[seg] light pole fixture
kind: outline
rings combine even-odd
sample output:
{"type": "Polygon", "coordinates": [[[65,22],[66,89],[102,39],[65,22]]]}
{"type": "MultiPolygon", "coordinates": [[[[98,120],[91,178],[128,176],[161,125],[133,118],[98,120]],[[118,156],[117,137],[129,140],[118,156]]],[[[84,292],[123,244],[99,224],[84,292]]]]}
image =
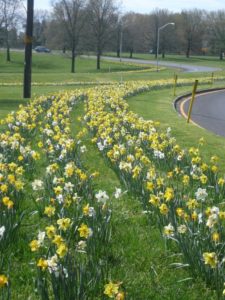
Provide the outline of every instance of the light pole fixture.
{"type": "Polygon", "coordinates": [[[157,73],[158,71],[158,61],[159,47],[159,40],[160,30],[161,30],[168,26],[169,25],[175,26],[175,23],[171,22],[173,23],[167,23],[162,26],[158,28],[157,41],[157,73]]]}

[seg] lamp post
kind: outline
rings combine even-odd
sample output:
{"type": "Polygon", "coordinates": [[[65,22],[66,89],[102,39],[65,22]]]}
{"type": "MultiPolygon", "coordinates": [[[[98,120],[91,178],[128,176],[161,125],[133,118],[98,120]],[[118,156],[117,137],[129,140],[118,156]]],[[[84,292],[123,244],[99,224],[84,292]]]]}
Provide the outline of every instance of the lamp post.
{"type": "Polygon", "coordinates": [[[157,41],[157,73],[158,71],[158,61],[159,47],[159,40],[160,30],[161,30],[168,26],[169,25],[175,26],[174,25],[176,24],[172,22],[173,23],[167,23],[162,26],[158,28],[157,41]]]}

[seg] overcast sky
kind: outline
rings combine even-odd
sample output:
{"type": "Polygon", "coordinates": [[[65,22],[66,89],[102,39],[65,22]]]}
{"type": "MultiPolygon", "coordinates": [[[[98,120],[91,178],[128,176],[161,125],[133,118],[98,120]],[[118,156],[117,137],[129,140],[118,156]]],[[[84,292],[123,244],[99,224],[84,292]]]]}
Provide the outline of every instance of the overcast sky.
{"type": "MultiPolygon", "coordinates": [[[[132,11],[142,13],[148,13],[156,8],[161,8],[159,9],[165,8],[173,12],[178,12],[184,9],[198,8],[201,9],[212,10],[225,9],[225,0],[169,0],[119,0],[121,3],[121,7],[123,12],[132,11]]],[[[35,8],[42,9],[50,9],[51,5],[51,0],[34,0],[35,8]]]]}

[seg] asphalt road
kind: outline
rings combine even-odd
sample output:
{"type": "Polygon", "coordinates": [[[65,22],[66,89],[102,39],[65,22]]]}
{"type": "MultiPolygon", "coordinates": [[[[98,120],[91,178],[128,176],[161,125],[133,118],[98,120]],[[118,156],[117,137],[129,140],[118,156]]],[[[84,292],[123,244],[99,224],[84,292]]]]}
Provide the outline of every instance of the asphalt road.
{"type": "MultiPolygon", "coordinates": [[[[163,66],[181,69],[182,71],[187,73],[190,72],[211,72],[220,71],[223,69],[218,68],[202,66],[191,65],[175,63],[171,62],[163,61],[159,61],[159,66],[163,66]]],[[[122,61],[127,62],[131,62],[139,64],[146,64],[157,65],[157,62],[154,60],[148,60],[136,59],[122,58],[122,61]]],[[[116,57],[106,57],[102,56],[101,58],[105,60],[114,61],[120,61],[120,59],[116,57]]]]}
{"type": "MultiPolygon", "coordinates": [[[[192,122],[218,135],[225,137],[225,90],[220,90],[222,91],[217,91],[205,93],[200,95],[197,95],[194,103],[192,112],[191,117],[192,122]]],[[[190,102],[190,97],[182,100],[177,103],[177,109],[180,113],[182,115],[187,119],[188,110],[190,102]]]]}

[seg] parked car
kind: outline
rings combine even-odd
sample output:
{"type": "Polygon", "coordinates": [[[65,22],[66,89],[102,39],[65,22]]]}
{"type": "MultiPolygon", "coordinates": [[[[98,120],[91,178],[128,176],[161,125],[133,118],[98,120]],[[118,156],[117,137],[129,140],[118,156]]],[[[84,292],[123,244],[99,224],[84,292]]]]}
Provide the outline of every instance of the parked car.
{"type": "Polygon", "coordinates": [[[51,50],[43,46],[38,46],[34,48],[35,51],[39,53],[50,53],[51,51],[51,50]]]}

